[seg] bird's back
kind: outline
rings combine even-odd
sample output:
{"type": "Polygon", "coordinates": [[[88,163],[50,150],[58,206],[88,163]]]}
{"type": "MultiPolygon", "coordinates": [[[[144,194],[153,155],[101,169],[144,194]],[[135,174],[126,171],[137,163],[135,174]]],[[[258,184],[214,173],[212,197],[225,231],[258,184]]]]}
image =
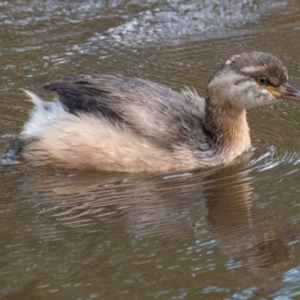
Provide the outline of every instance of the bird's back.
{"type": "Polygon", "coordinates": [[[207,149],[207,140],[203,131],[204,107],[204,99],[199,97],[195,92],[186,89],[178,93],[166,87],[146,80],[104,75],[100,76],[81,76],[74,80],[67,80],[55,82],[45,86],[46,90],[55,91],[58,95],[58,101],[51,103],[42,102],[37,104],[30,121],[26,125],[21,137],[25,140],[25,158],[37,165],[68,165],[72,168],[85,168],[87,164],[100,169],[124,171],[142,171],[186,169],[195,167],[199,164],[194,152],[202,149],[207,149]],[[162,158],[160,162],[156,161],[158,157],[162,158]]]}
{"type": "Polygon", "coordinates": [[[47,90],[53,91],[57,92],[60,101],[68,112],[75,115],[84,114],[93,115],[101,118],[105,118],[114,124],[121,124],[128,127],[137,134],[148,138],[160,146],[172,147],[172,143],[176,142],[183,133],[186,122],[195,122],[198,130],[204,116],[204,99],[199,97],[196,93],[187,89],[180,93],[174,91],[165,86],[149,81],[141,79],[111,76],[107,75],[97,76],[86,76],[82,75],[75,80],[58,81],[45,86],[47,90]]]}

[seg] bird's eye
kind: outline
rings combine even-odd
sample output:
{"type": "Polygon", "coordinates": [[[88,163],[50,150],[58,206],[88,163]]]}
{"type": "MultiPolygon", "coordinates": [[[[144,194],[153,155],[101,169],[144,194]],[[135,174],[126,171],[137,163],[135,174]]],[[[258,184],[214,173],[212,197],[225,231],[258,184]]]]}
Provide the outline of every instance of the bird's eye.
{"type": "Polygon", "coordinates": [[[261,76],[263,77],[258,77],[257,79],[257,83],[260,85],[264,86],[267,85],[268,81],[267,81],[266,77],[261,76]]]}

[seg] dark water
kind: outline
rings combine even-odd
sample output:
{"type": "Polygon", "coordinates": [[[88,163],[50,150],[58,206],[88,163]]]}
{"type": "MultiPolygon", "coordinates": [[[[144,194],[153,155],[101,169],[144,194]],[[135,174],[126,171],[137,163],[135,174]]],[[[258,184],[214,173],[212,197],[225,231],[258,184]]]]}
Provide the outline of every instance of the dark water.
{"type": "MultiPolygon", "coordinates": [[[[89,172],[63,174],[31,169],[22,163],[13,166],[3,159],[0,166],[0,299],[278,299],[300,299],[300,259],[298,242],[300,237],[299,173],[300,159],[300,105],[289,103],[255,109],[248,113],[253,145],[251,157],[244,157],[231,166],[202,171],[160,175],[89,172]]],[[[205,1],[75,1],[36,1],[15,0],[0,2],[0,64],[1,68],[0,153],[4,153],[7,145],[20,132],[32,106],[19,88],[26,88],[50,99],[52,96],[41,90],[42,84],[62,77],[85,73],[108,73],[147,78],[179,89],[185,85],[193,86],[202,95],[208,79],[223,60],[235,53],[254,49],[278,54],[289,69],[290,81],[300,87],[300,9],[298,1],[205,1]]]]}

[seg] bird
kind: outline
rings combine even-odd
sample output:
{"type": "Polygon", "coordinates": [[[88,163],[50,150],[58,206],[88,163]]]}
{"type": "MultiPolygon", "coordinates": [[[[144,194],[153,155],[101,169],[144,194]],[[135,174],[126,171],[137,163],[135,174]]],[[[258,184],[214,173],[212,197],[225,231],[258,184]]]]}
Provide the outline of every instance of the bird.
{"type": "Polygon", "coordinates": [[[21,154],[27,163],[34,167],[47,167],[76,170],[89,169],[118,172],[159,172],[166,173],[198,169],[228,164],[251,147],[250,134],[246,116],[247,109],[275,103],[280,100],[300,100],[300,91],[288,84],[288,74],[286,68],[278,57],[268,53],[253,51],[236,54],[227,59],[208,81],[206,96],[202,97],[192,88],[185,87],[179,93],[166,86],[144,79],[110,75],[81,75],[75,78],[67,78],[43,85],[45,89],[56,93],[56,98],[52,101],[46,101],[29,91],[25,91],[35,105],[19,137],[22,148],[21,154]]]}

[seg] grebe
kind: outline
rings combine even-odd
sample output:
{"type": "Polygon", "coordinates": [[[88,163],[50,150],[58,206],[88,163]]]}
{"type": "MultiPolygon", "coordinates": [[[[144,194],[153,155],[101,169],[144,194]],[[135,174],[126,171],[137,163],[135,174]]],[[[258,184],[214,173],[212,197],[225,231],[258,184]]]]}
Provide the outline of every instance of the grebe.
{"type": "Polygon", "coordinates": [[[49,102],[44,101],[31,92],[26,91],[35,105],[30,117],[19,137],[22,144],[22,155],[31,166],[47,166],[66,169],[94,169],[112,171],[139,172],[168,172],[213,166],[229,163],[249,148],[251,144],[246,115],[246,109],[276,102],[279,99],[300,100],[300,92],[287,84],[287,71],[280,60],[271,54],[253,51],[235,55],[226,61],[210,80],[208,84],[206,97],[202,98],[193,90],[186,88],[179,93],[159,84],[147,80],[117,76],[102,75],[98,76],[82,75],[74,80],[68,79],[44,85],[45,90],[57,92],[58,97],[55,101],[49,102]]]}

